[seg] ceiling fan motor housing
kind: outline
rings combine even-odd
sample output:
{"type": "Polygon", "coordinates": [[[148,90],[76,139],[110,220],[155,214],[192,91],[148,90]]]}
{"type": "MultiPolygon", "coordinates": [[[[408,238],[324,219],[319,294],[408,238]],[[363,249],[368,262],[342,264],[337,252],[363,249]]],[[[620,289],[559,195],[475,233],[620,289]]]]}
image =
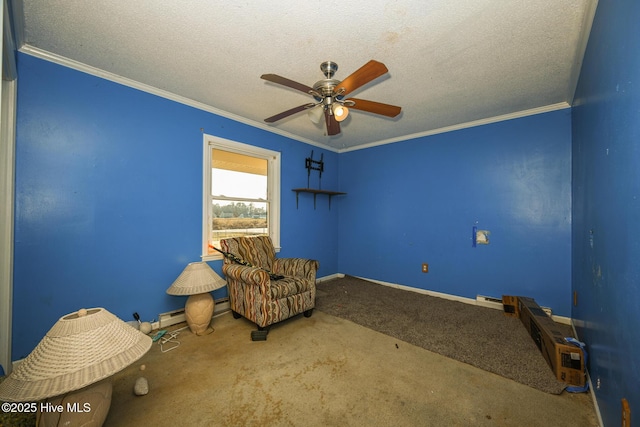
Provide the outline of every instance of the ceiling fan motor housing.
{"type": "Polygon", "coordinates": [[[326,107],[330,107],[335,101],[340,102],[341,97],[333,91],[340,82],[340,80],[332,79],[333,76],[338,69],[338,64],[331,61],[325,61],[320,66],[321,71],[326,75],[326,79],[320,80],[314,84],[313,88],[316,94],[312,94],[317,101],[326,107]],[[322,97],[315,96],[318,94],[322,97]]]}
{"type": "Polygon", "coordinates": [[[320,99],[314,95],[317,101],[322,101],[322,98],[326,99],[327,98],[331,98],[334,94],[334,89],[341,81],[334,79],[324,79],[319,81],[314,84],[313,88],[321,97],[320,99]]]}

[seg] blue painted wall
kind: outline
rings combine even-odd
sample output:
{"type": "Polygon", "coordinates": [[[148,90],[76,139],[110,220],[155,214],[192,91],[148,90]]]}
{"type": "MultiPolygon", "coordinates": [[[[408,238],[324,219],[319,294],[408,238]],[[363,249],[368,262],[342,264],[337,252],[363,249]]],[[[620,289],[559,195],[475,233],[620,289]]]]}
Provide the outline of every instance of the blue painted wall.
{"type": "MultiPolygon", "coordinates": [[[[322,179],[324,188],[338,188],[338,154],[312,146],[23,54],[18,54],[19,86],[17,119],[13,334],[13,360],[25,357],[59,318],[82,307],[104,307],[125,320],[131,320],[135,310],[146,320],[157,318],[158,314],[184,306],[185,298],[169,296],[165,292],[187,263],[200,260],[201,242],[203,128],[206,133],[282,152],[281,256],[299,256],[318,259],[320,263],[319,277],[337,272],[337,209],[328,210],[323,204],[314,211],[312,201],[302,199],[298,210],[292,188],[306,186],[307,176],[304,161],[314,149],[316,159],[324,153],[325,169],[322,179]]],[[[215,297],[226,296],[226,288],[213,293],[215,297]]],[[[221,261],[210,265],[221,274],[221,261]]]]}
{"type": "MultiPolygon", "coordinates": [[[[149,318],[184,305],[184,299],[166,295],[165,290],[188,262],[200,259],[202,132],[282,152],[282,256],[302,256],[320,259],[319,277],[339,272],[472,298],[477,295],[526,294],[553,308],[557,314],[575,317],[579,336],[589,344],[591,377],[602,381],[596,394],[606,426],[619,424],[620,398],[627,397],[633,409],[640,407],[638,358],[640,311],[638,258],[640,254],[639,213],[640,67],[639,4],[630,1],[599,3],[573,111],[564,110],[346,153],[340,155],[19,53],[19,83],[17,123],[13,360],[26,356],[58,318],[81,307],[103,306],[127,321],[134,310],[149,318]],[[312,199],[301,194],[299,209],[290,188],[307,186],[304,160],[312,150],[326,159],[323,187],[349,192],[347,196],[335,198],[329,211],[321,198],[315,211],[312,199]],[[477,222],[478,228],[491,230],[490,245],[471,248],[471,227],[477,222]],[[571,290],[578,291],[578,306],[571,306],[571,290]],[[421,262],[430,263],[430,274],[420,273],[421,262]]],[[[219,261],[210,265],[220,273],[219,261]]]]}
{"type": "Polygon", "coordinates": [[[348,193],[340,205],[339,239],[340,253],[339,268],[341,272],[403,285],[471,298],[481,295],[500,297],[504,294],[532,296],[542,305],[551,307],[559,315],[570,316],[571,196],[570,109],[553,112],[340,154],[340,189],[348,193]],[[477,223],[479,229],[490,230],[490,244],[472,247],[472,227],[477,223]],[[422,262],[430,263],[430,272],[425,274],[420,271],[422,262]]]}
{"type": "Polygon", "coordinates": [[[640,345],[640,223],[640,47],[640,4],[635,0],[599,2],[583,64],[573,111],[573,288],[578,294],[578,303],[572,311],[580,337],[586,342],[590,351],[589,373],[594,383],[600,382],[600,388],[595,391],[604,423],[608,426],[620,425],[621,399],[625,398],[629,401],[634,421],[640,408],[640,358],[637,353],[640,345]]]}

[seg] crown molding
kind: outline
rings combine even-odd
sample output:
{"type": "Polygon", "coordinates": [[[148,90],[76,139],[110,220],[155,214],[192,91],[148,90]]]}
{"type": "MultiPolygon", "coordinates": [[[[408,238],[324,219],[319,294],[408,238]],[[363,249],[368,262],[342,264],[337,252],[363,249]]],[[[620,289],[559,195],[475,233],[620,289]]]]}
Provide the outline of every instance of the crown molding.
{"type": "Polygon", "coordinates": [[[333,147],[313,141],[267,125],[263,123],[248,119],[243,117],[179,95],[112,73],[103,70],[29,45],[24,44],[18,50],[22,53],[91,75],[151,94],[207,112],[262,130],[273,133],[301,142],[331,151],[338,152],[339,150],[333,147]]]}
{"type": "Polygon", "coordinates": [[[148,93],[204,111],[256,128],[330,151],[340,153],[354,151],[444,133],[538,114],[570,108],[572,106],[567,102],[563,102],[526,110],[454,125],[403,136],[373,142],[353,147],[343,148],[332,147],[328,144],[319,143],[267,125],[263,123],[252,120],[221,110],[200,102],[127,78],[88,65],[29,45],[23,45],[18,49],[22,53],[117,83],[148,93]]]}
{"type": "Polygon", "coordinates": [[[511,113],[468,122],[440,128],[427,131],[379,141],[350,148],[339,149],[339,153],[359,150],[398,142],[407,141],[413,139],[460,130],[513,119],[519,118],[570,108],[570,104],[566,102],[562,102],[545,106],[511,113]]]}

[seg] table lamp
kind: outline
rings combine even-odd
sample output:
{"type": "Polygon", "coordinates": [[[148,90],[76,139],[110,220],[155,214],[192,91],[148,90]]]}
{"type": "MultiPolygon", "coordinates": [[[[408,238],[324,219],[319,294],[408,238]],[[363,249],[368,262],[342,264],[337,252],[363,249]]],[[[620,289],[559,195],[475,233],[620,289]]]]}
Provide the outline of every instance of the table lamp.
{"type": "Polygon", "coordinates": [[[227,284],[218,274],[216,274],[206,262],[195,262],[187,265],[183,271],[166,292],[171,295],[189,295],[185,307],[185,315],[187,323],[191,331],[196,335],[203,335],[214,331],[210,326],[215,304],[210,292],[223,287],[227,284]]]}
{"type": "Polygon", "coordinates": [[[89,425],[101,426],[106,418],[111,401],[112,387],[110,382],[98,382],[120,371],[139,359],[150,349],[152,342],[150,338],[103,308],[93,308],[80,310],[60,318],[31,353],[26,357],[0,385],[0,400],[7,402],[33,402],[50,399],[38,404],[38,425],[55,425],[74,426],[89,425]],[[64,408],[59,411],[42,411],[42,408],[64,408]]]}

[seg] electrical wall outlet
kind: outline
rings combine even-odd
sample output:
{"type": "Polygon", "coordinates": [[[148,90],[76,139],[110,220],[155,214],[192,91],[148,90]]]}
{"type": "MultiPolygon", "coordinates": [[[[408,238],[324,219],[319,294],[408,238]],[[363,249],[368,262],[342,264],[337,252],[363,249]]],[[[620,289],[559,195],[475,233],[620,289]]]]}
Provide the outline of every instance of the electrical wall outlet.
{"type": "Polygon", "coordinates": [[[424,273],[428,273],[429,271],[429,267],[428,263],[423,263],[422,266],[422,272],[424,273]]]}

